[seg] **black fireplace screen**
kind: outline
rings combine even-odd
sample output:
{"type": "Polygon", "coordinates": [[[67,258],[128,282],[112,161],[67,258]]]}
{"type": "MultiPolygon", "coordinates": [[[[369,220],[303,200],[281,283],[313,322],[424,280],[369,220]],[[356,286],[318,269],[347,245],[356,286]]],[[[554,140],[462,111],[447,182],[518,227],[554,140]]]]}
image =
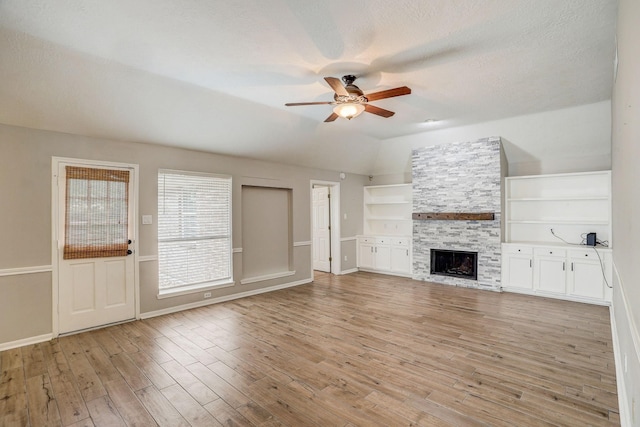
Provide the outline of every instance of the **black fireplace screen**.
{"type": "Polygon", "coordinates": [[[448,250],[431,249],[431,262],[430,273],[433,275],[441,275],[465,278],[473,280],[477,280],[477,252],[456,251],[448,250]]]}

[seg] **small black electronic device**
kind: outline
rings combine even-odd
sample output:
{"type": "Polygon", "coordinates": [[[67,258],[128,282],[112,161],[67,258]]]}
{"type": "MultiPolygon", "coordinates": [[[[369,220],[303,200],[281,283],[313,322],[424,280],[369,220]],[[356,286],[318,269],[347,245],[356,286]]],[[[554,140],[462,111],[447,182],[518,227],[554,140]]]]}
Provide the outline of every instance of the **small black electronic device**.
{"type": "Polygon", "coordinates": [[[596,233],[588,233],[586,236],[586,245],[589,246],[596,246],[596,233]]]}

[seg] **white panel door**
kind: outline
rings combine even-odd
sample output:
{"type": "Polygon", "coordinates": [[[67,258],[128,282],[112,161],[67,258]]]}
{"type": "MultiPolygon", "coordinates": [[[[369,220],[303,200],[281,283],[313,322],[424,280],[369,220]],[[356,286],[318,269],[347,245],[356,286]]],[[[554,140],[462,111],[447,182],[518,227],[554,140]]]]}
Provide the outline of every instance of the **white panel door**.
{"type": "Polygon", "coordinates": [[[569,293],[576,296],[600,299],[604,299],[605,282],[604,281],[602,267],[598,260],[581,259],[576,257],[571,259],[571,265],[569,293]]]}
{"type": "Polygon", "coordinates": [[[543,257],[541,256],[535,259],[536,269],[536,277],[535,282],[537,290],[562,294],[566,293],[566,265],[565,258],[557,257],[543,257]]]}
{"type": "Polygon", "coordinates": [[[331,255],[330,248],[331,244],[330,235],[330,208],[329,187],[323,187],[319,186],[312,189],[313,199],[313,269],[325,272],[331,272],[331,266],[330,257],[331,255]]]}
{"type": "Polygon", "coordinates": [[[505,269],[504,274],[504,286],[510,288],[518,288],[531,290],[533,286],[532,259],[530,255],[506,254],[504,265],[505,269]]]}
{"type": "MultiPolygon", "coordinates": [[[[58,261],[58,315],[59,333],[66,333],[127,320],[135,318],[134,288],[135,284],[134,265],[134,257],[129,255],[92,258],[64,259],[64,249],[67,230],[66,222],[67,208],[66,196],[67,190],[67,176],[65,167],[71,165],[90,169],[129,170],[129,181],[126,193],[127,205],[123,210],[127,211],[126,233],[129,239],[133,240],[135,221],[133,204],[135,169],[117,168],[111,166],[87,165],[60,162],[57,175],[58,189],[57,253],[58,261]]],[[[89,221],[85,228],[90,241],[94,235],[104,232],[111,228],[100,221],[89,221]]],[[[70,210],[85,209],[102,210],[101,201],[89,198],[86,203],[77,197],[79,201],[70,210]]],[[[108,195],[114,192],[107,189],[108,195]]],[[[102,183],[95,183],[96,187],[102,183]]]]}

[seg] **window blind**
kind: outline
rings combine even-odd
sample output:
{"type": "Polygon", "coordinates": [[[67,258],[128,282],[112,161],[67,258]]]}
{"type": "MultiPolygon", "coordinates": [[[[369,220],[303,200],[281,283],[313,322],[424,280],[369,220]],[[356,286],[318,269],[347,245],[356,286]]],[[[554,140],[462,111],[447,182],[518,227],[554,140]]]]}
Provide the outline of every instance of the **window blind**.
{"type": "Polygon", "coordinates": [[[66,166],[65,227],[65,242],[63,252],[63,259],[71,259],[126,256],[128,248],[128,193],[129,171],[66,166]]]}
{"type": "Polygon", "coordinates": [[[158,175],[158,240],[159,286],[161,290],[228,280],[231,276],[231,178],[214,175],[192,174],[181,172],[161,170],[158,175]]]}

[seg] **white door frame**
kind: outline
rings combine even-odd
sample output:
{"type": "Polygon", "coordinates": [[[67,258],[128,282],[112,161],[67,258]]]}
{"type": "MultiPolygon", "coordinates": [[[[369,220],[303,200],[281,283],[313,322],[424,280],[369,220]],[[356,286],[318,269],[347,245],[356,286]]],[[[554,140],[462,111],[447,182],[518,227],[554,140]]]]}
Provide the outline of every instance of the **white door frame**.
{"type": "Polygon", "coordinates": [[[58,172],[60,163],[71,164],[76,164],[80,166],[113,167],[122,168],[130,168],[134,170],[133,185],[133,192],[130,196],[133,207],[133,216],[132,221],[134,239],[132,243],[134,272],[134,294],[135,318],[140,320],[139,283],[138,240],[139,236],[137,220],[138,216],[139,184],[139,164],[133,164],[60,157],[53,156],[52,159],[52,177],[51,181],[52,211],[52,237],[51,241],[52,261],[52,333],[53,339],[59,335],[59,315],[58,311],[59,307],[58,295],[59,289],[59,270],[58,241],[59,229],[58,231],[60,200],[58,186],[58,172]]]}
{"type": "MultiPolygon", "coordinates": [[[[331,255],[332,259],[331,266],[331,273],[337,275],[341,274],[341,255],[340,212],[340,182],[316,180],[311,180],[309,193],[310,197],[310,235],[313,236],[313,185],[320,185],[330,187],[331,202],[330,203],[330,218],[331,230],[330,234],[331,244],[331,255]]],[[[313,246],[310,253],[311,273],[312,280],[314,276],[313,263],[313,246]]]]}

